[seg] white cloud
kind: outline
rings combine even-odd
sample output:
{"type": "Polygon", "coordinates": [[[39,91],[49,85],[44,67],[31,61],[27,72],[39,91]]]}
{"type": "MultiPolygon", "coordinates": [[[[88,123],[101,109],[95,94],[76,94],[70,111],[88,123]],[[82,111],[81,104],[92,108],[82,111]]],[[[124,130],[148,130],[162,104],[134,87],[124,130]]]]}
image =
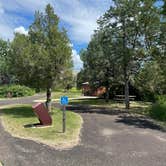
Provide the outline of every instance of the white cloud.
{"type": "Polygon", "coordinates": [[[25,34],[23,35],[28,35],[28,30],[27,30],[22,26],[15,28],[14,31],[16,33],[25,34]]]}
{"type": "Polygon", "coordinates": [[[45,7],[51,0],[23,0],[25,1],[21,0],[1,0],[2,5],[3,3],[4,8],[11,11],[11,12],[20,11],[27,13],[27,12],[31,14],[32,12],[33,14],[35,10],[43,10],[45,7]]]}
{"type": "MultiPolygon", "coordinates": [[[[34,13],[37,10],[44,11],[46,4],[51,3],[60,19],[68,32],[69,37],[72,42],[76,45],[83,45],[88,43],[93,32],[97,27],[96,21],[109,7],[112,3],[112,0],[55,0],[11,0],[0,0],[0,17],[1,15],[0,24],[0,37],[12,40],[14,36],[14,32],[15,32],[27,35],[28,34],[27,27],[31,24],[34,13]]],[[[83,63],[81,60],[79,55],[71,43],[72,52],[72,56],[74,64],[74,70],[79,71],[82,67],[83,63]]]]}
{"type": "Polygon", "coordinates": [[[96,20],[108,9],[111,4],[111,0],[102,0],[83,0],[85,1],[73,0],[68,1],[64,0],[58,1],[54,1],[53,5],[54,3],[55,10],[63,21],[70,25],[69,30],[69,34],[71,39],[77,42],[84,43],[88,43],[93,32],[97,27],[97,25],[96,20]]]}
{"type": "Polygon", "coordinates": [[[82,67],[83,66],[83,62],[81,60],[79,55],[76,50],[72,49],[72,57],[74,65],[74,69],[75,71],[79,71],[82,67]]]}
{"type": "Polygon", "coordinates": [[[69,45],[72,49],[74,45],[71,43],[69,43],[69,45]]]}
{"type": "MultiPolygon", "coordinates": [[[[24,22],[26,24],[27,20],[25,20],[25,16],[30,15],[31,17],[34,15],[34,11],[37,10],[43,11],[46,5],[46,4],[51,3],[53,6],[60,19],[67,24],[67,29],[70,39],[75,42],[84,43],[88,43],[93,32],[97,27],[96,21],[109,7],[112,3],[112,1],[110,0],[83,0],[85,1],[77,0],[55,0],[23,0],[25,1],[19,0],[1,0],[0,12],[4,13],[4,11],[8,11],[11,13],[5,16],[7,17],[2,18],[0,19],[4,19],[9,20],[8,23],[7,25],[14,30],[14,28],[23,25],[25,28],[24,22]],[[15,16],[11,14],[14,12],[15,16]],[[21,23],[19,25],[19,22],[23,22],[21,23]],[[13,20],[10,20],[12,17],[13,20]],[[3,8],[1,7],[3,4],[3,8]]],[[[2,23],[0,20],[0,25],[2,25],[2,23]]]]}

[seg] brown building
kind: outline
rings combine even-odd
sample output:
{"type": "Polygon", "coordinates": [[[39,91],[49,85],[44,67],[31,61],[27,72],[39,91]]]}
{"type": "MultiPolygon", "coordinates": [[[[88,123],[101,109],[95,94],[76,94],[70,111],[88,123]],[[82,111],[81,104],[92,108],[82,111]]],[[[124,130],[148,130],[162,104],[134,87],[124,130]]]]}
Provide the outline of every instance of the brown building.
{"type": "Polygon", "coordinates": [[[90,82],[85,82],[83,83],[82,84],[82,94],[84,94],[84,96],[99,96],[103,95],[106,91],[106,88],[103,86],[100,87],[94,90],[91,89],[89,83],[90,82]]]}

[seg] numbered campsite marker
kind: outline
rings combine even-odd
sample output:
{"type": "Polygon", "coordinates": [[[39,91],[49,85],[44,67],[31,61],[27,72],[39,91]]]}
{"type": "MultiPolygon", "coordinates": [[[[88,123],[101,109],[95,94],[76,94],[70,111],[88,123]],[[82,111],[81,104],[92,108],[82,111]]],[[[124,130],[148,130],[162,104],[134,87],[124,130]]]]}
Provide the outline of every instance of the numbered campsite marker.
{"type": "Polygon", "coordinates": [[[68,105],[68,96],[62,96],[60,101],[61,105],[68,105]]]}
{"type": "Polygon", "coordinates": [[[66,129],[66,105],[68,105],[68,97],[66,96],[62,96],[60,99],[60,103],[63,107],[63,120],[62,118],[63,124],[63,133],[65,133],[66,129]]]}

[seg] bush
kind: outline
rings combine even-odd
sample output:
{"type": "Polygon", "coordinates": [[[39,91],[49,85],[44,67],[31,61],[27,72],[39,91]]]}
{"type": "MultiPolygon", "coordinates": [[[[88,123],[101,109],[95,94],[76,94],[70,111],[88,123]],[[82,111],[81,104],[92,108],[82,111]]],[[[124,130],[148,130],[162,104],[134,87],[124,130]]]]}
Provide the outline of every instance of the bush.
{"type": "Polygon", "coordinates": [[[163,96],[157,96],[156,100],[157,98],[157,100],[155,104],[154,103],[150,110],[150,116],[155,119],[163,121],[166,121],[166,95],[161,95],[163,96]]]}
{"type": "Polygon", "coordinates": [[[155,98],[156,102],[161,104],[166,102],[166,95],[159,95],[155,96],[155,98]]]}
{"type": "Polygon", "coordinates": [[[30,96],[35,94],[35,90],[32,89],[28,87],[19,85],[3,85],[5,86],[0,86],[0,96],[1,98],[8,97],[17,97],[30,96]]]}

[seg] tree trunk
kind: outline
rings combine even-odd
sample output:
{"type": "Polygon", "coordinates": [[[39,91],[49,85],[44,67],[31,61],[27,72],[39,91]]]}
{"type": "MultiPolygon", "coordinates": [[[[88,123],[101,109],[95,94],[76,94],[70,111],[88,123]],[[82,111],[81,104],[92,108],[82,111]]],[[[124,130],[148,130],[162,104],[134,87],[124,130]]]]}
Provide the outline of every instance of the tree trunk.
{"type": "Polygon", "coordinates": [[[125,18],[123,18],[123,55],[124,53],[123,58],[124,58],[123,61],[124,65],[123,63],[124,67],[124,74],[125,90],[125,106],[126,110],[128,110],[130,106],[129,95],[129,78],[127,70],[129,62],[128,60],[128,56],[126,50],[126,44],[127,46],[126,41],[127,34],[126,31],[126,27],[125,18]]]}
{"type": "Polygon", "coordinates": [[[46,106],[49,112],[51,111],[51,88],[49,87],[47,87],[46,98],[46,106]]]}
{"type": "Polygon", "coordinates": [[[106,91],[105,100],[107,102],[109,102],[109,87],[106,87],[106,91]]]}
{"type": "Polygon", "coordinates": [[[128,110],[130,107],[129,94],[129,78],[128,80],[127,76],[125,76],[125,108],[128,110]]]}

